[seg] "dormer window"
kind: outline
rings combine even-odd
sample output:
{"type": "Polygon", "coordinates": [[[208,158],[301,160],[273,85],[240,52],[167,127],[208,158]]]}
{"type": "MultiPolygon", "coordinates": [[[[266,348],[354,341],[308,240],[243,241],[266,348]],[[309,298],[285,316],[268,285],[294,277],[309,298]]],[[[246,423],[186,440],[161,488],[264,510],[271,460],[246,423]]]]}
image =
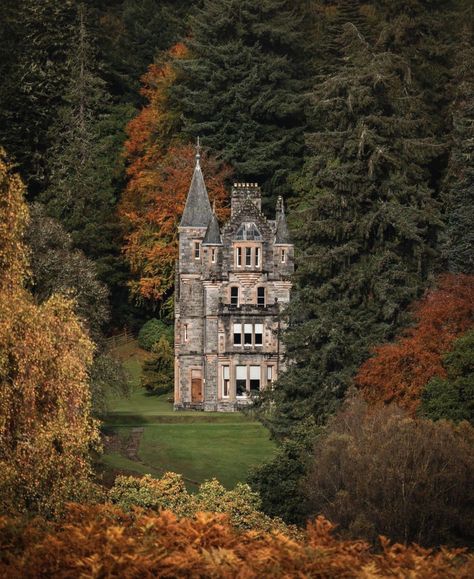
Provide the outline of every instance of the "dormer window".
{"type": "Polygon", "coordinates": [[[261,241],[262,239],[261,233],[254,222],[243,222],[240,226],[236,233],[235,238],[236,240],[251,241],[261,241]]]}

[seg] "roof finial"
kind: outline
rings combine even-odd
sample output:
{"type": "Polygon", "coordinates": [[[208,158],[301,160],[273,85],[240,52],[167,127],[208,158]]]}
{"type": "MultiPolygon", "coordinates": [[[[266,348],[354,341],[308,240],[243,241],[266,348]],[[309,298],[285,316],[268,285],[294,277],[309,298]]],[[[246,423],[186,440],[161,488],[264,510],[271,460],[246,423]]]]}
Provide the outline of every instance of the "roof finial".
{"type": "Polygon", "coordinates": [[[201,151],[200,138],[201,137],[197,136],[196,151],[196,156],[195,154],[196,162],[196,166],[199,166],[200,164],[200,156],[201,158],[200,151],[201,151]]]}
{"type": "Polygon", "coordinates": [[[214,200],[213,198],[212,209],[213,214],[215,214],[216,206],[215,198],[214,200]]]}

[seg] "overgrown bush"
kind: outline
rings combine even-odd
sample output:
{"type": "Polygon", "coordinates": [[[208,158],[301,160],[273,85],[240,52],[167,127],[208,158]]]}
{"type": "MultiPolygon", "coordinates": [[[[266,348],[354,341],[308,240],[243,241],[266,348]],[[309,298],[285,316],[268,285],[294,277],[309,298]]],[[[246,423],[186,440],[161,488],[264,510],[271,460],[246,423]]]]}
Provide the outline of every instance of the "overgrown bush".
{"type": "Polygon", "coordinates": [[[240,483],[232,490],[227,490],[216,480],[207,481],[200,486],[198,492],[194,494],[188,493],[181,475],[174,473],[167,473],[160,479],[154,479],[148,475],[141,478],[118,476],[108,496],[112,502],[127,511],[137,507],[155,510],[170,510],[179,517],[191,517],[202,511],[225,514],[229,516],[230,523],[240,530],[278,531],[293,536],[301,536],[296,528],[287,526],[281,519],[269,517],[261,512],[261,502],[258,494],[252,491],[248,485],[240,483]]]}
{"type": "Polygon", "coordinates": [[[392,540],[403,542],[415,541],[423,545],[456,544],[472,544],[474,537],[472,524],[474,512],[474,430],[466,421],[457,426],[446,421],[434,422],[422,419],[413,419],[394,406],[370,408],[361,399],[351,399],[330,423],[326,433],[318,438],[314,449],[313,464],[307,477],[306,486],[312,514],[322,514],[339,525],[340,531],[348,536],[374,540],[380,535],[388,536],[392,540]]]}
{"type": "Polygon", "coordinates": [[[174,355],[173,350],[165,336],[161,336],[158,342],[153,346],[152,351],[153,356],[144,362],[141,377],[141,385],[148,391],[158,395],[167,393],[172,391],[174,386],[174,355]]]}
{"type": "Polygon", "coordinates": [[[153,346],[164,336],[168,341],[171,346],[173,342],[173,328],[162,321],[155,318],[152,318],[145,323],[140,330],[138,336],[138,345],[142,348],[148,351],[152,351],[153,346]]]}
{"type": "Polygon", "coordinates": [[[76,505],[70,505],[68,515],[59,523],[48,523],[42,520],[26,521],[15,519],[0,519],[0,575],[6,579],[29,578],[118,577],[127,579],[149,577],[182,577],[226,579],[233,577],[249,578],[312,577],[342,578],[353,577],[413,577],[429,579],[467,579],[474,575],[474,559],[459,551],[440,550],[434,554],[417,546],[390,545],[384,540],[381,553],[374,554],[366,543],[359,541],[342,541],[332,536],[332,524],[321,517],[308,527],[304,538],[298,541],[282,534],[251,531],[240,532],[230,525],[226,515],[199,513],[193,518],[178,518],[168,511],[124,513],[121,509],[110,505],[76,505]]]}

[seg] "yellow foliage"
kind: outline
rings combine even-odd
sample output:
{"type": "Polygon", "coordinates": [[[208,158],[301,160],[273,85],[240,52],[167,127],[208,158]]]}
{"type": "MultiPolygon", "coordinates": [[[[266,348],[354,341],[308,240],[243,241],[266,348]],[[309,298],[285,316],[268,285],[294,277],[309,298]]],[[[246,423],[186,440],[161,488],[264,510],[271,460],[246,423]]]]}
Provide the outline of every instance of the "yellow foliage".
{"type": "Polygon", "coordinates": [[[88,494],[92,475],[89,454],[92,445],[98,445],[98,429],[90,414],[90,395],[88,383],[88,370],[92,361],[93,345],[75,314],[71,300],[55,296],[43,304],[37,305],[23,286],[27,272],[26,249],[23,243],[23,235],[28,215],[21,182],[0,154],[0,183],[2,198],[0,205],[0,255],[2,268],[0,272],[0,511],[39,513],[57,515],[67,501],[80,499],[88,494]]]}

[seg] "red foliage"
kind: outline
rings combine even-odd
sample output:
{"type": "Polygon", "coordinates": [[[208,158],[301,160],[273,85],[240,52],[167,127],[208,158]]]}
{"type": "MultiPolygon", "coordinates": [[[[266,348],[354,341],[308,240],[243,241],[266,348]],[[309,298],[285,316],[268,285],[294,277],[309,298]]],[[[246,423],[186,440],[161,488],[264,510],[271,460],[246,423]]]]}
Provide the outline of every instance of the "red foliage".
{"type": "Polygon", "coordinates": [[[470,275],[445,274],[438,279],[437,287],[427,293],[425,297],[414,304],[413,310],[415,325],[407,330],[396,342],[382,345],[374,349],[374,356],[362,365],[355,379],[366,400],[370,403],[395,401],[399,405],[414,414],[418,406],[423,388],[433,376],[445,377],[445,371],[442,365],[442,355],[450,350],[455,340],[474,326],[474,276],[470,275]]]}
{"type": "Polygon", "coordinates": [[[88,506],[72,505],[66,519],[59,523],[46,523],[42,519],[26,523],[16,520],[0,519],[0,575],[6,579],[46,577],[64,578],[75,577],[118,577],[122,578],[169,577],[259,578],[264,577],[369,577],[468,578],[474,574],[474,559],[460,550],[441,550],[435,553],[417,546],[391,545],[382,537],[382,553],[374,554],[366,542],[337,540],[332,534],[333,525],[321,517],[308,526],[306,539],[298,542],[281,534],[251,531],[239,533],[229,524],[225,515],[198,513],[195,518],[178,519],[171,512],[126,514],[111,506],[88,506]]]}
{"type": "MultiPolygon", "coordinates": [[[[132,291],[137,297],[160,300],[167,296],[174,283],[174,264],[177,257],[177,228],[182,214],[194,167],[195,147],[172,141],[172,136],[178,132],[180,120],[168,105],[168,92],[176,76],[173,66],[173,61],[186,55],[185,46],[178,44],[170,50],[167,62],[162,65],[152,65],[142,79],[143,85],[142,93],[149,102],[127,126],[129,138],[125,144],[125,154],[129,164],[127,171],[129,180],[120,205],[119,211],[127,230],[124,252],[137,279],[132,285],[132,291]]],[[[210,199],[216,202],[218,216],[223,217],[228,214],[224,207],[226,196],[224,182],[230,175],[230,168],[219,163],[216,159],[202,154],[202,164],[210,199]]]]}

